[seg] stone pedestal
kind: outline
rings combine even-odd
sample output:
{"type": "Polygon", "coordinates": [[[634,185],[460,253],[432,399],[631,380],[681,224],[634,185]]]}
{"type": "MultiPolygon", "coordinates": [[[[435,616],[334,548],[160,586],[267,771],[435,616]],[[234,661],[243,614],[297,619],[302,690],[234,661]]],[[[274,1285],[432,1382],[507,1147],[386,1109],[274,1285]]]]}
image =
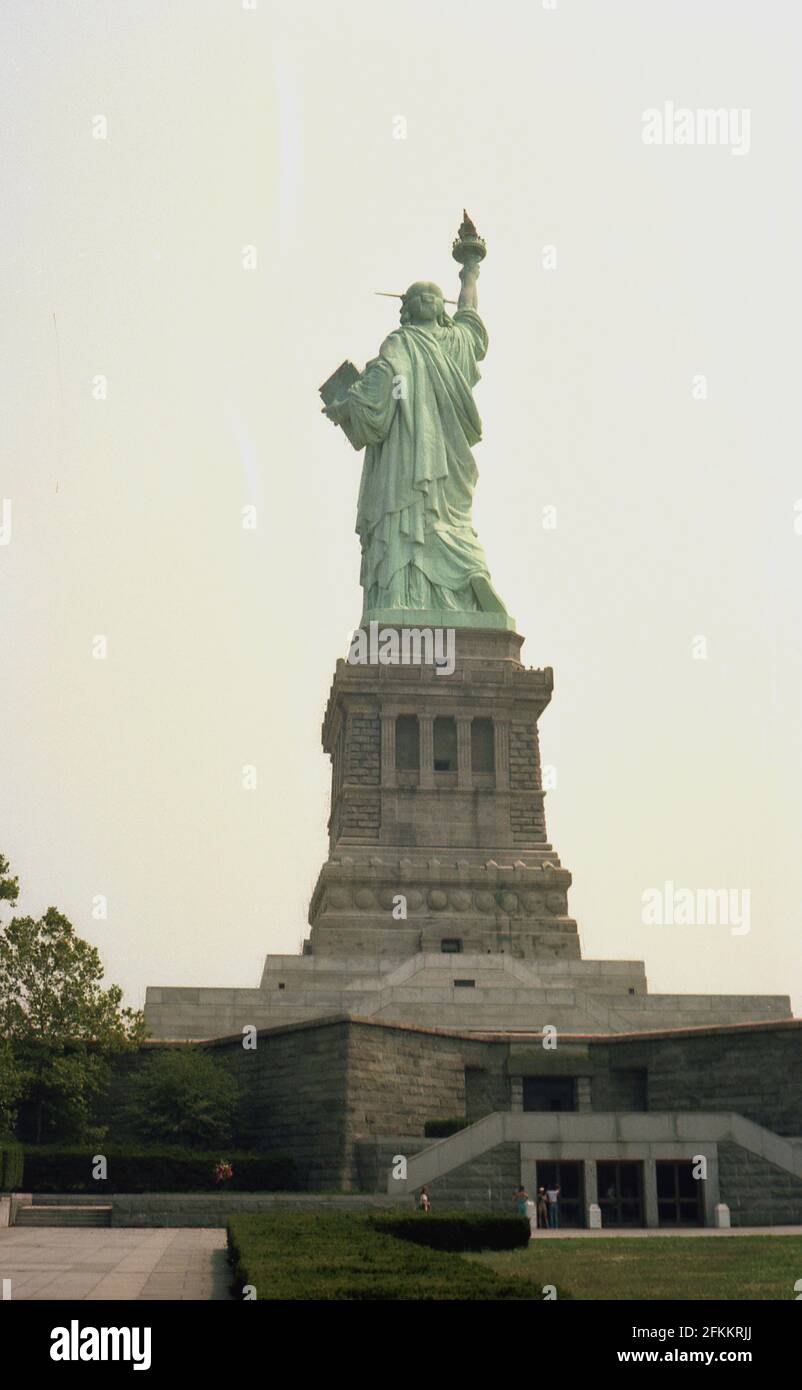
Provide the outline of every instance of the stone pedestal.
{"type": "Polygon", "coordinates": [[[552,669],[527,670],[520,661],[522,638],[513,632],[456,628],[436,649],[451,654],[438,665],[426,661],[427,646],[413,630],[396,627],[398,664],[384,664],[374,652],[368,665],[338,661],[323,727],[323,747],[332,759],[330,854],[319,875],[310,908],[311,937],[304,950],[315,955],[375,956],[402,959],[420,952],[506,953],[521,959],[580,959],[576,922],[568,916],[567,893],[571,878],[548,841],[544,813],[537,724],[552,695],[552,669]]]}
{"type": "MultiPolygon", "coordinates": [[[[337,665],[323,727],[323,745],[332,762],[330,850],[310,900],[310,937],[299,956],[267,956],[259,989],[149,987],[145,1013],[151,1034],[161,1038],[204,1038],[241,1033],[243,1026],[277,1027],[343,1014],[420,1028],[535,1032],[547,1028],[565,1034],[612,1034],[791,1017],[787,997],[649,995],[642,961],[581,960],[576,923],[568,914],[569,875],[546,837],[537,724],[552,695],[552,671],[526,669],[520,659],[522,637],[504,629],[458,627],[449,642],[427,645],[416,630],[394,629],[399,653],[418,660],[337,665]]],[[[589,1074],[577,1071],[577,1105],[583,1111],[592,1103],[589,1074]]],[[[521,1084],[515,1084],[512,1108],[523,1107],[521,1084]]]]}

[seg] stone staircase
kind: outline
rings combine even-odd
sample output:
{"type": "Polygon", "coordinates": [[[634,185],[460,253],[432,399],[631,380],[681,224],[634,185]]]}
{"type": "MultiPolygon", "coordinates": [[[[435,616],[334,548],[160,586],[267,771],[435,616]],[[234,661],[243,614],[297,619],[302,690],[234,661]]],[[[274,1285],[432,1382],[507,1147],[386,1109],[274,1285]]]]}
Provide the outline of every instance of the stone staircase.
{"type": "MultiPolygon", "coordinates": [[[[520,1164],[518,1146],[514,1144],[500,1144],[452,1170],[428,1181],[426,1185],[435,1208],[439,1210],[511,1211],[512,1195],[520,1180],[520,1164]]],[[[429,1149],[435,1141],[419,1137],[398,1136],[390,1139],[356,1142],[356,1158],[360,1187],[364,1193],[391,1192],[396,1186],[389,1181],[396,1155],[403,1155],[409,1160],[429,1149]]],[[[410,1202],[417,1189],[398,1181],[399,1201],[410,1202]]]]}
{"type": "Polygon", "coordinates": [[[406,1195],[381,1192],[323,1193],[248,1193],[226,1192],[200,1193],[160,1193],[119,1194],[94,1198],[86,1194],[43,1194],[34,1196],[17,1194],[12,1198],[10,1225],[31,1228],[75,1227],[154,1228],[175,1228],[224,1227],[229,1216],[238,1213],[287,1211],[304,1212],[335,1211],[388,1211],[411,1208],[414,1200],[406,1195]]]}
{"type": "Polygon", "coordinates": [[[102,1204],[69,1204],[41,1203],[37,1200],[36,1204],[17,1206],[14,1225],[21,1227],[111,1227],[112,1209],[111,1205],[102,1204]]]}
{"type": "Polygon", "coordinates": [[[423,1144],[417,1139],[415,1152],[410,1151],[406,1180],[392,1181],[389,1164],[385,1166],[388,1192],[411,1193],[424,1184],[429,1188],[451,1175],[473,1169],[494,1151],[501,1153],[527,1143],[584,1144],[590,1147],[605,1144],[683,1140],[729,1144],[795,1179],[802,1180],[802,1146],[798,1137],[788,1138],[775,1133],[734,1112],[600,1112],[596,1113],[496,1111],[449,1137],[423,1144]]]}

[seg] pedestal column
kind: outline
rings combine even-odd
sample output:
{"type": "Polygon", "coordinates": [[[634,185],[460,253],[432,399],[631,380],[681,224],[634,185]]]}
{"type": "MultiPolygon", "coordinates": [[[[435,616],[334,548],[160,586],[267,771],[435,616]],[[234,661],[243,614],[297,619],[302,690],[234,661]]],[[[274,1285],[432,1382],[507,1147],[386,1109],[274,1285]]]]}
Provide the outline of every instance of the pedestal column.
{"type": "Polygon", "coordinates": [[[509,723],[494,720],[495,758],[495,781],[497,790],[508,790],[510,784],[509,767],[509,723]]]}
{"type": "Polygon", "coordinates": [[[395,737],[396,721],[394,716],[382,714],[381,719],[381,786],[387,788],[393,788],[397,785],[396,770],[396,760],[395,737]]]}
{"type": "Polygon", "coordinates": [[[434,788],[433,721],[433,715],[419,715],[419,736],[420,768],[419,787],[424,788],[434,788]]]}
{"type": "Polygon", "coordinates": [[[456,718],[457,742],[457,757],[458,789],[463,790],[470,790],[472,784],[471,739],[472,717],[458,714],[456,718]]]}

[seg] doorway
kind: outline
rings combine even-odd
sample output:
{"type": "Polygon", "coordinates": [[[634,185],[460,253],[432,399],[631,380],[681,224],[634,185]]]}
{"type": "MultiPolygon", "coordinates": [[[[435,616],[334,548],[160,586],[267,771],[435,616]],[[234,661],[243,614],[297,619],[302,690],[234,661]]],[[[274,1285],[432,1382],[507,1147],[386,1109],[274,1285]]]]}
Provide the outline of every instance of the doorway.
{"type": "Polygon", "coordinates": [[[643,1184],[642,1163],[635,1161],[598,1161],[597,1168],[598,1203],[602,1211],[602,1227],[640,1227],[644,1226],[643,1203],[643,1184]]]}
{"type": "Polygon", "coordinates": [[[584,1164],[579,1161],[536,1161],[536,1188],[545,1188],[556,1187],[560,1188],[559,1207],[560,1227],[575,1228],[583,1228],[585,1224],[584,1179],[584,1164]]]}
{"type": "Polygon", "coordinates": [[[658,1208],[659,1226],[700,1226],[704,1225],[701,1181],[693,1176],[693,1161],[656,1161],[656,1173],[658,1208]]]}

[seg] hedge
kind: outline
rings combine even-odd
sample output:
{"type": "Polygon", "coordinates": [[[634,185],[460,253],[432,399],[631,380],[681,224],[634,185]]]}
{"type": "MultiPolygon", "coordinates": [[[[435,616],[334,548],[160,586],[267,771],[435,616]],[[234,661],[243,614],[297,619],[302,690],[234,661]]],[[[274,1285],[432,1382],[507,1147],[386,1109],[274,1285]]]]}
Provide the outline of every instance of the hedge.
{"type": "MultiPolygon", "coordinates": [[[[241,1294],[245,1285],[252,1287],[258,1300],[428,1301],[433,1300],[542,1300],[533,1283],[499,1276],[477,1263],[391,1235],[381,1228],[373,1214],[324,1212],[284,1212],[232,1216],[228,1222],[228,1246],[234,1268],[234,1289],[241,1294]]],[[[451,1217],[452,1235],[464,1216],[451,1217]]],[[[420,1216],[421,1224],[431,1218],[420,1216]]]]}
{"type": "Polygon", "coordinates": [[[379,1232],[432,1249],[459,1252],[486,1250],[509,1250],[527,1247],[531,1236],[530,1224],[526,1218],[518,1216],[494,1216],[479,1214],[419,1214],[405,1215],[390,1214],[371,1217],[371,1225],[379,1232]]]}
{"type": "Polygon", "coordinates": [[[447,1137],[467,1127],[468,1121],[463,1117],[452,1117],[450,1118],[428,1120],[424,1122],[424,1137],[437,1138],[447,1137]]]}
{"type": "Polygon", "coordinates": [[[238,1191],[297,1191],[302,1185],[292,1157],[278,1153],[260,1154],[227,1150],[202,1153],[183,1149],[137,1150],[106,1147],[102,1142],[92,1147],[43,1146],[25,1149],[25,1190],[34,1193],[71,1193],[78,1192],[107,1193],[238,1191]],[[214,1170],[221,1158],[229,1161],[233,1169],[233,1178],[223,1184],[215,1183],[214,1170]],[[100,1153],[107,1158],[107,1179],[93,1178],[93,1157],[100,1153]]]}
{"type": "Polygon", "coordinates": [[[24,1170],[24,1151],[22,1146],[12,1139],[0,1138],[0,1191],[8,1192],[21,1189],[24,1170]]]}

